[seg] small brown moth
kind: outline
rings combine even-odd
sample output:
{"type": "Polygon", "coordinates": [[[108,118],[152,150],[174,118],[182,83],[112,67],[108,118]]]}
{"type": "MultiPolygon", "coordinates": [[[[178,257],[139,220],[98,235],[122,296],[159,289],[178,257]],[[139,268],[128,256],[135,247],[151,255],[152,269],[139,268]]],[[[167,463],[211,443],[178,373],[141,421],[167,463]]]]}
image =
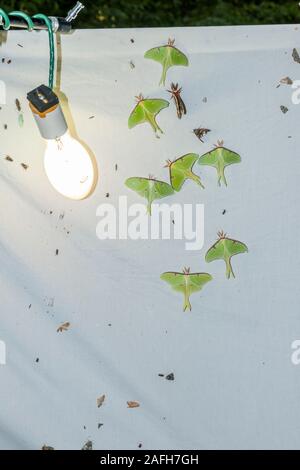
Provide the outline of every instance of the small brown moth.
{"type": "Polygon", "coordinates": [[[296,63],[300,63],[300,57],[298,52],[296,48],[294,48],[292,54],[292,56],[294,60],[296,63]]]}
{"type": "Polygon", "coordinates": [[[200,127],[198,128],[193,130],[194,133],[202,143],[204,143],[203,138],[208,132],[211,132],[211,130],[206,128],[202,128],[200,127]]]}
{"type": "Polygon", "coordinates": [[[106,397],[107,396],[104,395],[100,396],[99,399],[98,397],[96,401],[97,403],[97,407],[100,408],[103,404],[105,400],[106,397]]]}
{"type": "Polygon", "coordinates": [[[59,332],[62,333],[64,331],[68,331],[69,327],[70,327],[70,323],[68,322],[66,322],[62,324],[57,330],[58,334],[59,332]]]}
{"type": "Polygon", "coordinates": [[[293,85],[293,80],[289,77],[284,77],[286,78],[282,78],[280,81],[281,84],[292,85],[293,85]]]}
{"type": "Polygon", "coordinates": [[[17,110],[19,111],[17,112],[21,112],[22,111],[20,102],[18,98],[16,98],[15,102],[17,110]]]}
{"type": "Polygon", "coordinates": [[[127,404],[128,408],[136,408],[140,407],[140,406],[139,402],[135,401],[127,401],[127,404]]]}
{"type": "Polygon", "coordinates": [[[181,97],[181,93],[182,89],[180,86],[180,89],[177,82],[177,84],[171,83],[171,90],[166,90],[172,95],[171,97],[174,101],[176,106],[177,114],[178,118],[181,119],[183,115],[187,114],[186,106],[181,97]]]}

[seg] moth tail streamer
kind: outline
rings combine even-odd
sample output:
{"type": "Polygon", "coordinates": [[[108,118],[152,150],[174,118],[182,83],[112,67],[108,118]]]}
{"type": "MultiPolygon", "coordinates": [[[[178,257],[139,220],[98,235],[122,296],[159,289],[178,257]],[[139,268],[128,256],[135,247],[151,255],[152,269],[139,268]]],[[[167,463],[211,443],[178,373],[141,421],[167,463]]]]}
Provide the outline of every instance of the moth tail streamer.
{"type": "Polygon", "coordinates": [[[153,202],[149,201],[147,207],[147,213],[150,217],[152,214],[152,203],[153,202]]]}
{"type": "Polygon", "coordinates": [[[226,261],[226,275],[227,279],[230,279],[231,275],[234,279],[235,277],[235,275],[233,271],[231,263],[231,259],[229,257],[226,261]]]}
{"type": "Polygon", "coordinates": [[[148,116],[148,119],[151,126],[154,132],[158,138],[159,138],[158,132],[159,133],[164,134],[161,128],[159,126],[156,121],[155,116],[148,116]]]}
{"type": "Polygon", "coordinates": [[[203,189],[205,189],[205,186],[203,185],[199,176],[195,175],[195,177],[193,178],[196,183],[203,189]]]}
{"type": "Polygon", "coordinates": [[[190,311],[192,310],[192,308],[189,298],[188,294],[186,294],[184,300],[184,304],[183,309],[184,313],[187,309],[190,311]]]}
{"type": "Polygon", "coordinates": [[[202,189],[205,189],[205,186],[203,185],[201,180],[199,176],[191,172],[189,176],[190,178],[191,179],[197,183],[202,189]]]}
{"type": "Polygon", "coordinates": [[[221,186],[221,182],[223,182],[225,186],[227,186],[227,182],[224,172],[225,168],[221,169],[219,169],[218,172],[218,185],[221,186]]]}
{"type": "Polygon", "coordinates": [[[159,83],[159,87],[161,85],[165,86],[166,78],[167,71],[166,67],[163,67],[162,75],[159,83]]]}

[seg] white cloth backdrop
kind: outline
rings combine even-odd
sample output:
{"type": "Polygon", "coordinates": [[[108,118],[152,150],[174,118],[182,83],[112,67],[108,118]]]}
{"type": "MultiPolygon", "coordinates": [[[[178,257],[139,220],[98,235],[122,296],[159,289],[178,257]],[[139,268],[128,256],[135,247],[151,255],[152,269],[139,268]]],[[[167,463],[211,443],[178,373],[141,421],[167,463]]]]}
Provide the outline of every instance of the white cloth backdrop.
{"type": "Polygon", "coordinates": [[[97,189],[91,197],[81,203],[64,199],[50,187],[43,169],[44,145],[27,105],[26,93],[48,79],[48,39],[46,33],[10,32],[2,35],[0,73],[7,88],[7,102],[0,111],[0,191],[1,225],[0,236],[1,308],[0,337],[7,349],[6,365],[0,366],[0,449],[40,449],[44,443],[58,449],[80,449],[89,438],[95,449],[143,449],[300,448],[300,368],[291,363],[291,343],[300,337],[299,189],[300,164],[299,107],[291,103],[292,87],[278,84],[283,77],[300,80],[300,65],[292,59],[293,48],[300,45],[300,30],[289,26],[116,30],[82,30],[61,38],[62,50],[61,91],[67,95],[78,134],[96,155],[100,173],[97,189]],[[205,246],[200,252],[184,251],[184,241],[100,241],[96,236],[96,208],[102,203],[118,204],[119,195],[127,195],[130,203],[143,201],[123,186],[125,178],[152,174],[167,181],[168,175],[164,162],[189,152],[206,153],[219,139],[242,156],[242,163],[228,168],[228,188],[217,188],[215,171],[206,167],[199,171],[207,185],[205,192],[190,181],[171,202],[205,204],[205,246]],[[161,66],[142,57],[149,48],[165,44],[169,37],[176,39],[176,45],[188,56],[191,66],[171,68],[167,82],[180,82],[189,114],[180,122],[176,117],[173,103],[157,117],[166,134],[158,141],[147,124],[128,131],[127,120],[137,93],[169,99],[165,89],[158,86],[161,66]],[[180,270],[185,266],[211,273],[215,279],[201,292],[192,296],[192,313],[182,313],[182,298],[159,279],[165,270],[180,270]],[[224,262],[205,264],[204,257],[220,228],[248,245],[249,253],[234,258],[237,279],[226,281],[224,262]],[[202,124],[213,130],[202,145],[191,131],[202,124]],[[24,127],[19,127],[15,99],[19,99],[24,113],[24,127]],[[70,321],[69,331],[57,334],[59,324],[70,321]],[[170,382],[157,375],[173,372],[176,380],[170,382]],[[139,401],[140,408],[127,409],[128,400],[139,401]],[[104,405],[97,409],[96,398],[106,394],[104,405]],[[281,104],[290,110],[283,115],[281,104]]]}

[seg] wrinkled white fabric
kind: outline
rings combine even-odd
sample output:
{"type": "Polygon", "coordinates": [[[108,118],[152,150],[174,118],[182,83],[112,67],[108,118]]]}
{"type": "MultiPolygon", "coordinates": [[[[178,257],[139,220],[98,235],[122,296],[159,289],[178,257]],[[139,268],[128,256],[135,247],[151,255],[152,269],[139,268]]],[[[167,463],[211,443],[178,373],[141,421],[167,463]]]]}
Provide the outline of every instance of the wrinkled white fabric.
{"type": "Polygon", "coordinates": [[[291,363],[291,343],[300,337],[299,320],[299,119],[300,107],[291,103],[292,86],[278,85],[281,78],[300,79],[300,66],[292,59],[292,50],[299,45],[299,30],[294,26],[115,30],[81,30],[62,38],[61,91],[67,96],[78,135],[92,150],[99,166],[99,181],[93,196],[81,202],[64,199],[50,186],[43,168],[44,141],[40,137],[26,100],[26,93],[48,79],[48,39],[46,33],[10,32],[2,36],[1,57],[12,61],[0,63],[1,79],[7,87],[7,101],[0,111],[0,198],[1,218],[0,241],[0,339],[6,344],[6,365],[0,365],[0,449],[40,449],[44,443],[57,449],[80,449],[89,438],[95,449],[144,449],[299,448],[299,406],[300,368],[291,363]],[[127,177],[153,175],[165,181],[169,180],[165,162],[192,151],[201,154],[211,150],[218,139],[224,139],[225,146],[241,154],[242,163],[227,168],[228,187],[218,187],[214,168],[196,168],[206,187],[204,191],[191,181],[166,202],[205,204],[205,243],[201,252],[185,251],[184,241],[98,240],[96,209],[102,203],[118,204],[118,197],[126,195],[130,204],[144,201],[123,185],[127,177]],[[134,96],[141,92],[148,97],[170,98],[164,88],[158,86],[161,65],[142,57],[147,49],[165,44],[169,37],[175,38],[177,47],[189,57],[190,66],[169,69],[167,83],[178,82],[189,113],[179,122],[173,103],[157,117],[164,134],[158,141],[147,124],[128,130],[127,119],[135,104],[134,96]],[[195,272],[208,271],[215,279],[191,298],[193,312],[182,313],[182,296],[159,279],[164,271],[180,271],[185,265],[195,272]],[[249,253],[233,258],[236,280],[226,280],[224,262],[205,263],[205,252],[214,242],[220,229],[248,245],[249,253]],[[202,145],[191,131],[201,125],[212,130],[202,145]],[[15,98],[20,99],[25,125],[19,126],[15,98]],[[56,333],[62,322],[71,322],[68,332],[56,333]],[[141,407],[129,410],[126,401],[138,401],[141,407]],[[97,409],[96,399],[105,393],[104,405],[97,409]],[[158,375],[174,372],[174,382],[158,375]],[[284,115],[279,108],[283,105],[290,110],[284,115]]]}

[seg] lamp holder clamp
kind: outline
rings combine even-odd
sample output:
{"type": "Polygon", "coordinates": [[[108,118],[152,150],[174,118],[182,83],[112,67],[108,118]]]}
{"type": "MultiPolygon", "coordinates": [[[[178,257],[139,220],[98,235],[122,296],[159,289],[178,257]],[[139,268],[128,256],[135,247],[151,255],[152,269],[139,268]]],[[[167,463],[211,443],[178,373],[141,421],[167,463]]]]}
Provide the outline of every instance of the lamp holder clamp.
{"type": "MultiPolygon", "coordinates": [[[[5,15],[5,19],[1,14],[0,17],[0,29],[18,29],[41,30],[47,30],[47,26],[44,21],[39,18],[31,17],[31,18],[21,12],[13,12],[10,14],[6,14],[3,10],[3,15],[5,15]]],[[[85,7],[82,3],[78,1],[74,7],[69,11],[65,18],[59,17],[49,16],[52,25],[52,29],[53,33],[59,32],[62,33],[70,33],[72,29],[72,22],[76,19],[78,15],[85,7]]]]}

